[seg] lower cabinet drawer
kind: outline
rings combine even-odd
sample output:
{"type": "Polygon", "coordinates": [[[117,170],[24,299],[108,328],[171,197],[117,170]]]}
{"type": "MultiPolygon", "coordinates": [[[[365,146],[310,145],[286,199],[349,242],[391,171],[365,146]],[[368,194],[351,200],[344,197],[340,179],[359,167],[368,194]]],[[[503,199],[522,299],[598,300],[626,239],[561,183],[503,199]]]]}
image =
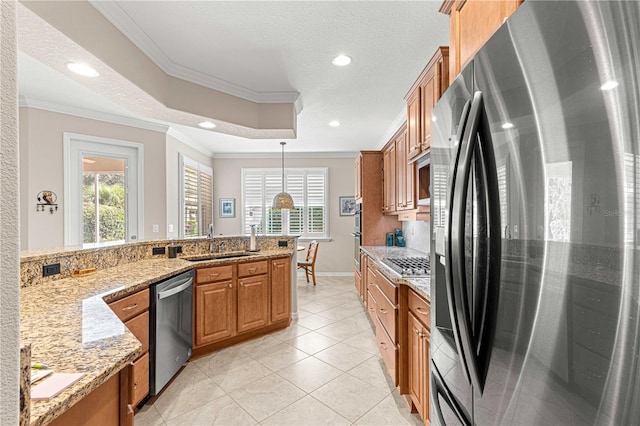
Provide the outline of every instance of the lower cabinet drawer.
{"type": "Polygon", "coordinates": [[[149,312],[147,311],[125,322],[125,326],[131,331],[142,344],[142,352],[147,352],[149,348],[149,312]]]}
{"type": "Polygon", "coordinates": [[[246,263],[242,263],[238,264],[238,277],[243,277],[257,275],[266,274],[268,271],[268,264],[266,260],[264,261],[250,262],[246,263]]]}
{"type": "Polygon", "coordinates": [[[149,354],[147,353],[141,357],[134,361],[130,369],[130,376],[129,380],[130,392],[130,404],[135,407],[149,392],[149,354]]]}
{"type": "Polygon", "coordinates": [[[149,309],[150,293],[149,289],[145,289],[131,295],[110,303],[109,306],[123,322],[128,320],[144,311],[149,309]]]}
{"type": "Polygon", "coordinates": [[[379,288],[375,294],[377,305],[376,314],[382,324],[385,328],[392,342],[396,343],[396,328],[397,310],[394,305],[390,302],[379,288]]]}
{"type": "Polygon", "coordinates": [[[378,318],[376,322],[376,342],[385,364],[395,386],[398,386],[398,372],[397,368],[398,360],[398,351],[395,345],[391,340],[378,318]]]}
{"type": "Polygon", "coordinates": [[[376,319],[376,315],[377,305],[376,300],[371,291],[367,291],[367,307],[368,313],[371,319],[374,323],[375,326],[376,319]]]}
{"type": "Polygon", "coordinates": [[[430,328],[430,307],[429,303],[417,295],[414,291],[410,289],[408,297],[408,303],[409,309],[413,312],[415,316],[426,328],[430,328]]]}

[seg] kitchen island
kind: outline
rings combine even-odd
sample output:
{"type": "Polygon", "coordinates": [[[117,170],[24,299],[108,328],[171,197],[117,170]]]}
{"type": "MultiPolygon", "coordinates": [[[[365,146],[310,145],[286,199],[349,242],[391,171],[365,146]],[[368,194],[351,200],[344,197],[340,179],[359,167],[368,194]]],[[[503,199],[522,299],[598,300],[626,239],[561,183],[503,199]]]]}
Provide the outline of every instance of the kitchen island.
{"type": "MultiPolygon", "coordinates": [[[[116,261],[119,265],[101,269],[90,275],[65,278],[23,286],[21,292],[21,342],[31,344],[31,360],[45,363],[57,373],[83,373],[82,378],[52,399],[30,402],[30,418],[27,424],[36,425],[46,425],[107,382],[116,381],[115,377],[143,352],[141,343],[109,307],[108,303],[147,288],[152,284],[185,271],[197,268],[236,264],[240,261],[261,260],[289,256],[295,262],[295,237],[286,248],[267,248],[240,258],[216,259],[193,262],[180,258],[169,259],[165,256],[143,259],[128,263],[121,259],[116,261]]],[[[121,412],[128,407],[120,401],[120,424],[125,423],[132,413],[121,412]]],[[[185,252],[191,254],[203,254],[202,250],[188,251],[185,243],[185,252]]],[[[35,258],[29,255],[28,262],[33,263],[35,258]]],[[[151,252],[151,248],[147,246],[146,251],[151,252]]],[[[71,257],[79,255],[74,252],[71,257]]]]}

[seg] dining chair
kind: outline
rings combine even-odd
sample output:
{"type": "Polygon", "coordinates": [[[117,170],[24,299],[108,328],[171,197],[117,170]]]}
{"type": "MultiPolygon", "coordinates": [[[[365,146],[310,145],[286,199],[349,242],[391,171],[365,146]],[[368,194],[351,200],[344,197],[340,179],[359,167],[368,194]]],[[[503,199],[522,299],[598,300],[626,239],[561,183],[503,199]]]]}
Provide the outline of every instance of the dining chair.
{"type": "Polygon", "coordinates": [[[316,284],[315,265],[316,261],[318,248],[319,244],[316,240],[312,240],[309,244],[305,260],[298,260],[297,265],[298,269],[305,269],[306,281],[309,282],[309,274],[311,274],[313,281],[314,287],[316,284]]]}

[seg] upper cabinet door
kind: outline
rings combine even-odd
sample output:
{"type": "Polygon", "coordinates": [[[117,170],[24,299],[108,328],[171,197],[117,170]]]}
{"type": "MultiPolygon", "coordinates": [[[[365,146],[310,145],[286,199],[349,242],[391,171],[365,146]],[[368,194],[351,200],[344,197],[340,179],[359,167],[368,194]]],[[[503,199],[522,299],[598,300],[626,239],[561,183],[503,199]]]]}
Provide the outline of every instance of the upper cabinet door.
{"type": "Polygon", "coordinates": [[[508,17],[512,15],[524,0],[500,0],[496,1],[476,0],[444,0],[439,11],[450,16],[450,48],[449,75],[450,81],[453,81],[460,71],[480,48],[508,17]]]}

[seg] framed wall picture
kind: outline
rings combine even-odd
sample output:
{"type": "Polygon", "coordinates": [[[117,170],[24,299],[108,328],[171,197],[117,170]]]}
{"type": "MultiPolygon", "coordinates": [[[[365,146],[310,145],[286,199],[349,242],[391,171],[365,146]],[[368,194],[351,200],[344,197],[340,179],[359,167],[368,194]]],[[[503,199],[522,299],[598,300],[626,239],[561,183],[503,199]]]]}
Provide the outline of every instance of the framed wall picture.
{"type": "Polygon", "coordinates": [[[235,218],[235,198],[219,198],[219,218],[235,218]]]}
{"type": "Polygon", "coordinates": [[[340,196],[339,199],[340,212],[340,216],[351,216],[355,214],[355,209],[356,205],[354,196],[340,196]]]}

